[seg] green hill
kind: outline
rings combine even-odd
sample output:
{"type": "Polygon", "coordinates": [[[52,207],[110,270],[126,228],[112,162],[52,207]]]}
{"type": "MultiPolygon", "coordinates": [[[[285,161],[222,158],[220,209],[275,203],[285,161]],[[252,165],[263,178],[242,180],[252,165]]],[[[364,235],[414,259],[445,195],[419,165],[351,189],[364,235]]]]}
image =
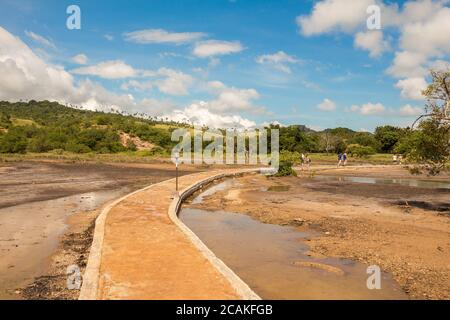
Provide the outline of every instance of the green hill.
{"type": "MultiPolygon", "coordinates": [[[[168,156],[175,143],[171,141],[171,134],[174,129],[181,127],[193,129],[190,125],[172,122],[162,121],[140,114],[129,115],[119,113],[113,110],[107,112],[89,111],[74,107],[67,107],[55,102],[43,101],[18,102],[14,103],[0,101],[0,153],[51,153],[100,154],[134,153],[138,155],[161,156],[168,156]]],[[[358,132],[345,128],[328,129],[318,132],[310,129],[303,125],[295,125],[285,126],[274,125],[270,127],[280,129],[280,151],[295,153],[295,158],[300,153],[316,153],[325,152],[330,153],[357,150],[362,150],[364,154],[372,154],[378,151],[391,153],[397,142],[401,137],[402,129],[387,126],[378,128],[375,134],[364,132],[358,132]]]]}
{"type": "Polygon", "coordinates": [[[137,150],[132,138],[124,142],[120,134],[130,137],[134,137],[154,145],[152,152],[165,154],[172,148],[173,144],[170,139],[172,130],[183,125],[167,122],[163,122],[152,119],[144,119],[140,117],[115,113],[96,112],[67,107],[54,102],[43,101],[39,102],[32,101],[15,103],[0,102],[0,153],[23,153],[27,152],[40,153],[56,150],[66,151],[76,153],[113,153],[137,150]]]}

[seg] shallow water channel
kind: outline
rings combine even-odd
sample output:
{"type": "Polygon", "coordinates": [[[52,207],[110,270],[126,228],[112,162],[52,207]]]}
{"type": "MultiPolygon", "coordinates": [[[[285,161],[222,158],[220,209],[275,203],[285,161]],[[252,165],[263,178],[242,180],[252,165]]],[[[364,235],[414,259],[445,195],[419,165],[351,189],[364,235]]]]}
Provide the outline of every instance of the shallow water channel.
{"type": "MultiPolygon", "coordinates": [[[[369,276],[366,265],[351,260],[332,258],[314,258],[307,255],[308,248],[307,239],[319,235],[313,232],[301,232],[293,227],[265,224],[258,221],[246,215],[222,211],[209,211],[190,208],[186,205],[180,212],[180,218],[210,249],[258,294],[265,299],[407,299],[406,295],[388,273],[381,273],[381,289],[368,290],[367,285],[367,280],[369,276]]],[[[213,196],[216,191],[234,187],[234,181],[230,179],[205,190],[194,198],[193,203],[200,203],[205,196],[213,196]]]]}
{"type": "Polygon", "coordinates": [[[367,177],[349,176],[320,176],[320,175],[313,178],[317,180],[331,181],[348,182],[368,184],[396,184],[404,186],[435,189],[450,189],[450,182],[446,181],[429,180],[411,179],[399,179],[367,177]]]}

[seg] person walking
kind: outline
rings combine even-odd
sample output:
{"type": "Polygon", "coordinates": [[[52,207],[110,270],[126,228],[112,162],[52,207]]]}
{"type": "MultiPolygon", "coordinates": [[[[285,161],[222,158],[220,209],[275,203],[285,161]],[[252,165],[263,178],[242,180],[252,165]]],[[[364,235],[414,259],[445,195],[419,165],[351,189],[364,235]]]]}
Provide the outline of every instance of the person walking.
{"type": "Polygon", "coordinates": [[[347,154],[348,153],[344,152],[343,157],[342,161],[343,159],[343,166],[345,167],[347,163],[348,157],[347,158],[347,154]]]}
{"type": "Polygon", "coordinates": [[[305,156],[302,152],[301,157],[301,167],[303,171],[305,163],[306,161],[305,156]]]}
{"type": "Polygon", "coordinates": [[[342,157],[343,157],[342,153],[339,152],[338,157],[338,162],[337,167],[339,168],[341,166],[342,162],[342,157]]]}
{"type": "Polygon", "coordinates": [[[305,160],[307,167],[308,171],[310,168],[311,160],[308,154],[305,156],[305,160]]]}

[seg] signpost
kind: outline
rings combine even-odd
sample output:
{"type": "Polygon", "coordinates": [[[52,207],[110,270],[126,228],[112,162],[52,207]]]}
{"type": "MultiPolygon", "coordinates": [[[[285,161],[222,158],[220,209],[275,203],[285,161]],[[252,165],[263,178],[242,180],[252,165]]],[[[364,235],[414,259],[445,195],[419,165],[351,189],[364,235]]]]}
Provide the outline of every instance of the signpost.
{"type": "Polygon", "coordinates": [[[178,195],[178,172],[179,158],[179,154],[177,151],[174,155],[175,157],[176,173],[176,191],[178,195]]]}

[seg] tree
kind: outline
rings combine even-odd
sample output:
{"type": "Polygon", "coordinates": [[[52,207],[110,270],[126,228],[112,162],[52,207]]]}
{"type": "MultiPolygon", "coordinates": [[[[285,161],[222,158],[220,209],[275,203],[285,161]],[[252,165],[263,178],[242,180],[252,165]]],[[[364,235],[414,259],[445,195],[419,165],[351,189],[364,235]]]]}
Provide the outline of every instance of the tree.
{"type": "Polygon", "coordinates": [[[426,114],[422,115],[413,123],[412,128],[408,135],[400,144],[398,149],[404,153],[411,159],[419,163],[427,171],[429,175],[436,175],[445,169],[450,160],[450,69],[442,71],[431,70],[431,82],[428,86],[422,93],[427,98],[426,114]],[[418,128],[414,130],[416,123],[419,123],[418,128]]]}
{"type": "Polygon", "coordinates": [[[401,140],[396,150],[401,153],[405,154],[407,158],[421,165],[421,167],[415,167],[414,171],[420,173],[422,168],[430,175],[436,175],[446,168],[447,163],[450,161],[450,122],[444,123],[440,120],[434,117],[421,122],[420,122],[418,130],[413,130],[401,140]]]}
{"type": "Polygon", "coordinates": [[[385,126],[381,126],[376,128],[375,133],[375,139],[380,143],[379,151],[388,153],[392,153],[397,142],[401,139],[405,132],[405,130],[397,127],[387,125],[385,126]]]}
{"type": "Polygon", "coordinates": [[[421,116],[414,122],[413,126],[421,119],[425,117],[432,117],[444,123],[450,121],[450,67],[448,70],[442,71],[431,70],[431,82],[428,86],[422,93],[426,98],[427,102],[426,109],[427,113],[421,116]]]}

